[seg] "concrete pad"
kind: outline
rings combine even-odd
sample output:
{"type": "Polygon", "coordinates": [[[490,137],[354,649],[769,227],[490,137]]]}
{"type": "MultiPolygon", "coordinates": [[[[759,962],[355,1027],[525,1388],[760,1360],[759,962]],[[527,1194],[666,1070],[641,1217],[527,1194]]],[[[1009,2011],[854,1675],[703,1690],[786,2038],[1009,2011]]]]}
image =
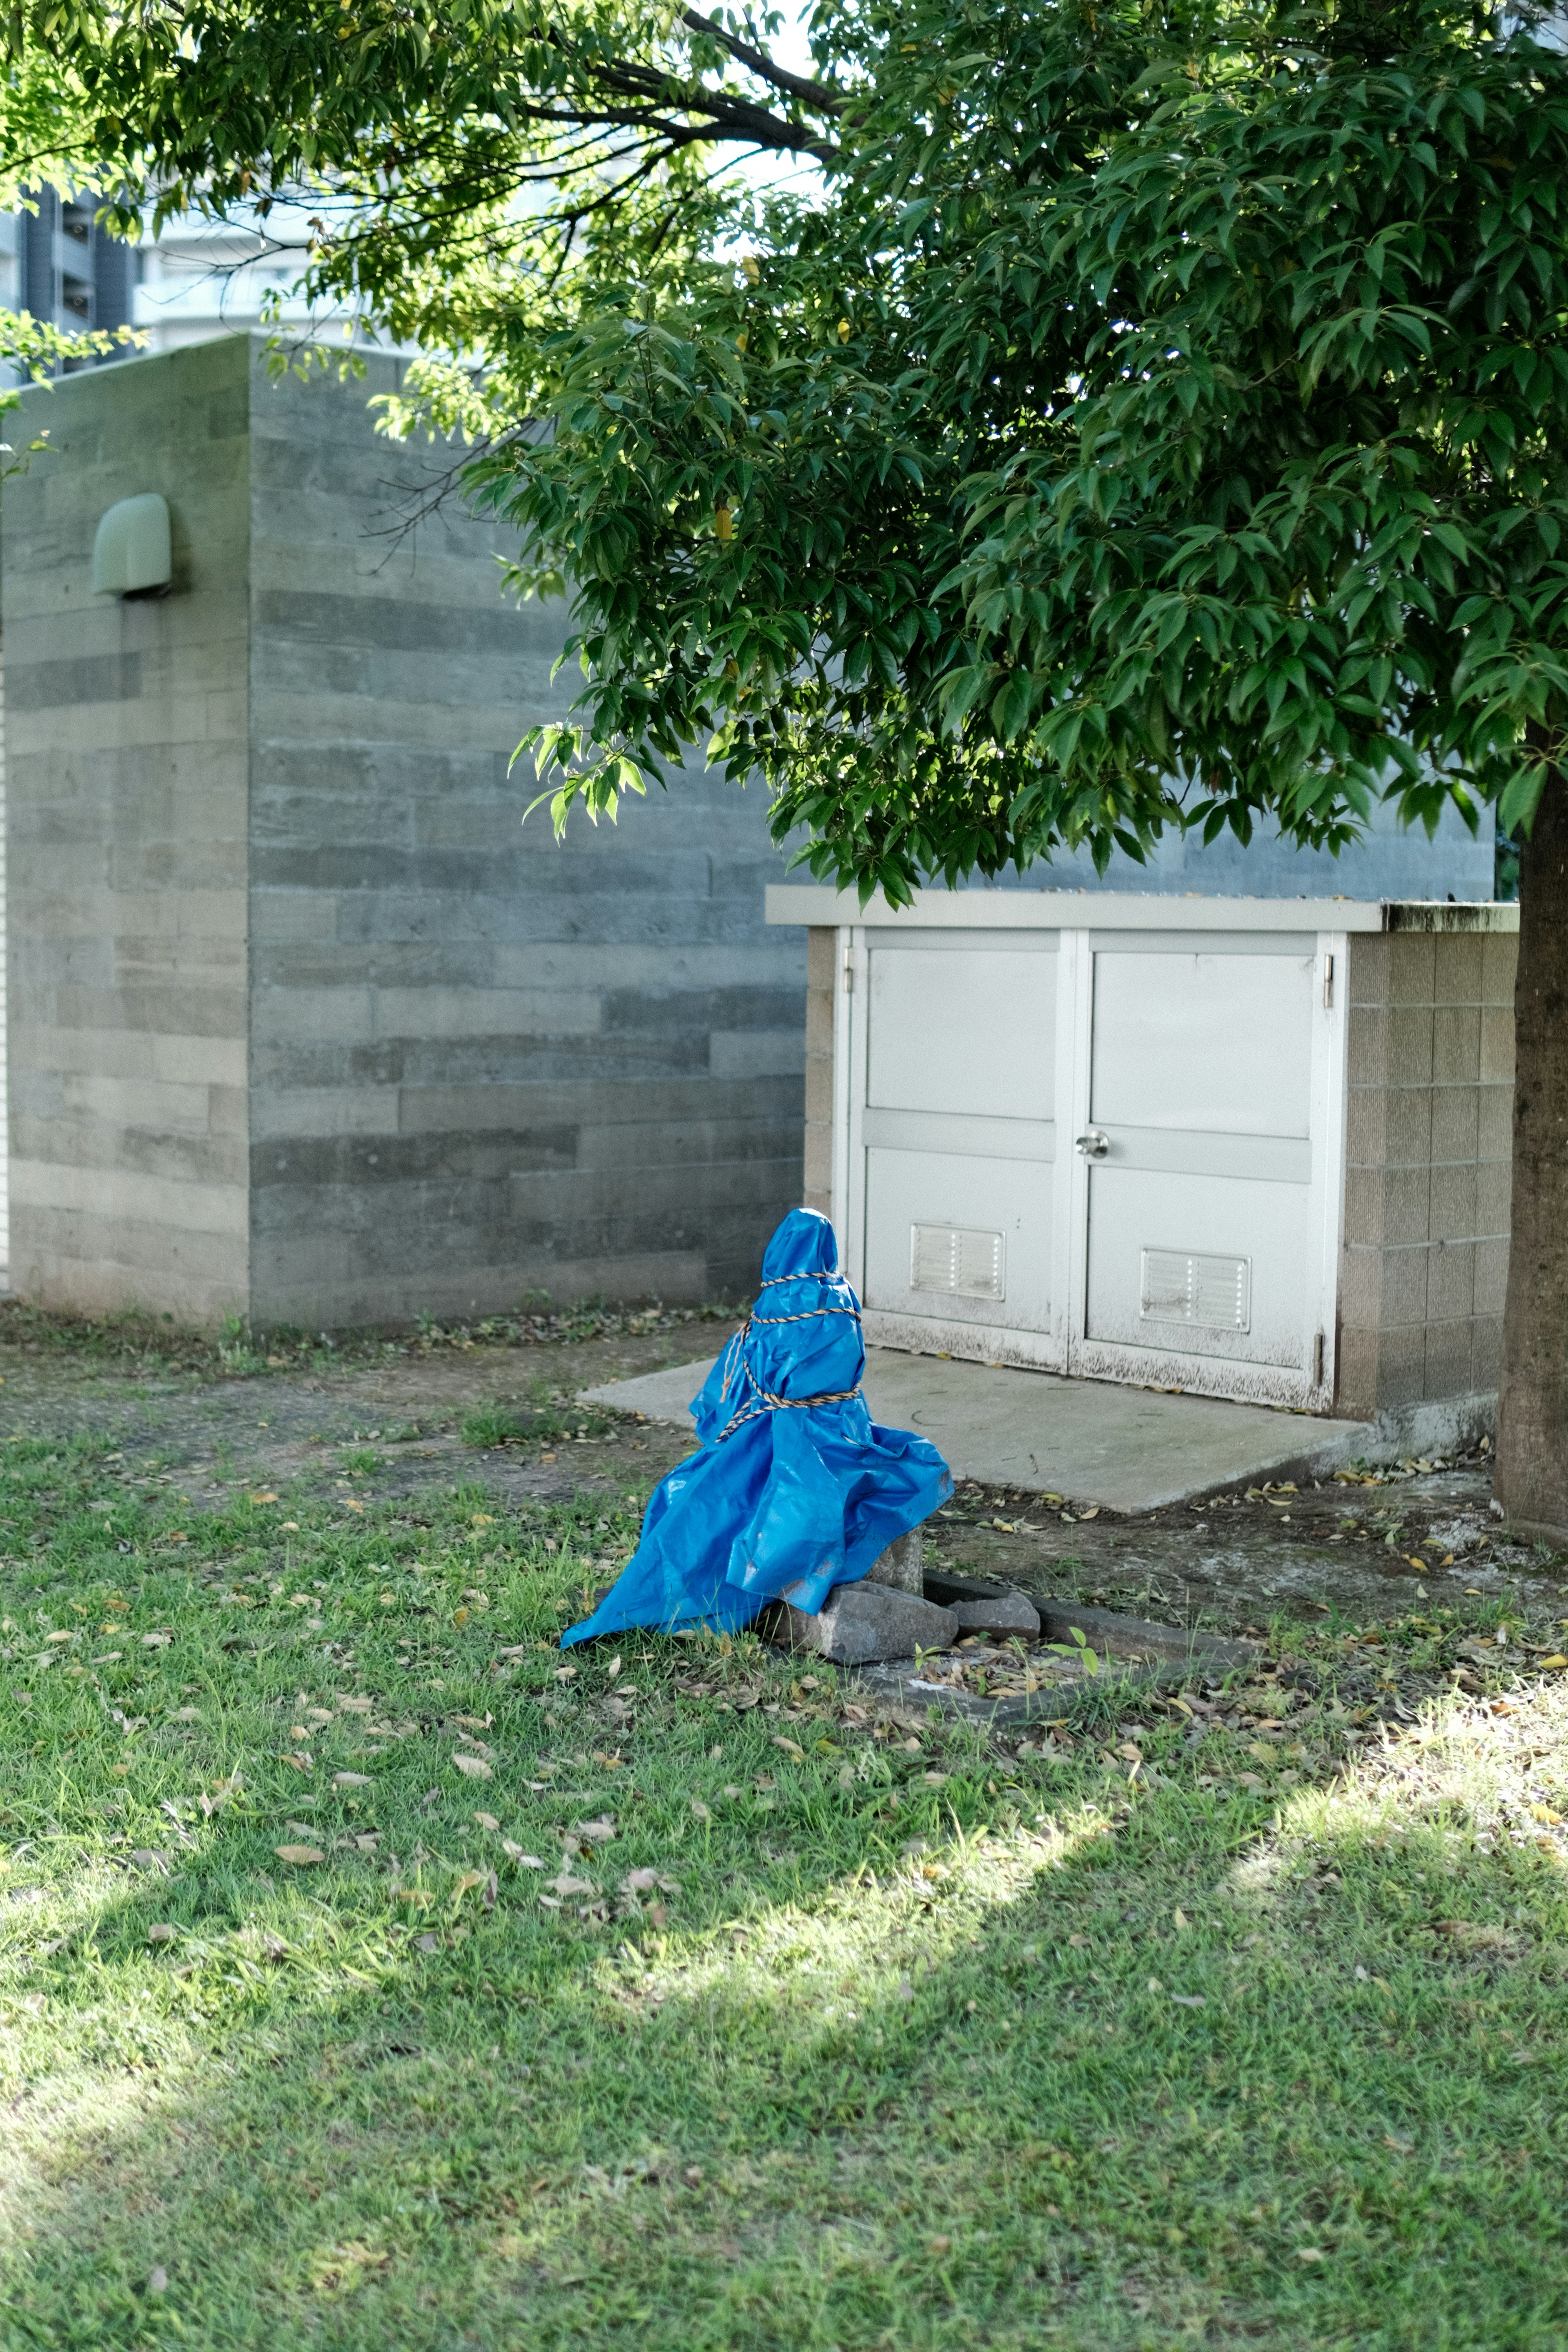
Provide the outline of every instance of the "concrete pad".
{"type": "MultiPolygon", "coordinates": [[[[875,1348],[868,1350],[865,1393],[873,1418],[883,1425],[912,1429],[936,1444],[956,1476],[1024,1491],[1049,1492],[1121,1512],[1148,1511],[1237,1483],[1290,1475],[1322,1475],[1346,1460],[1373,1450],[1373,1426],[1242,1404],[875,1348]]],[[[689,1405],[711,1366],[707,1360],[584,1391],[586,1402],[690,1427],[689,1405]]]]}

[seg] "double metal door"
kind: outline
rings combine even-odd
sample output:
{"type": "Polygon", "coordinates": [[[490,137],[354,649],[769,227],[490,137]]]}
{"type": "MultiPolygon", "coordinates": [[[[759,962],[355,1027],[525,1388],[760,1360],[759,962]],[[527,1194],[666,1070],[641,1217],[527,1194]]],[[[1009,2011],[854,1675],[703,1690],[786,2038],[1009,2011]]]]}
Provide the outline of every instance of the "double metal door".
{"type": "Polygon", "coordinates": [[[990,1360],[1323,1409],[1331,1384],[1343,1039],[1331,984],[1333,943],[1315,934],[1093,929],[950,931],[868,926],[842,932],[835,1213],[874,1340],[990,1360]]]}

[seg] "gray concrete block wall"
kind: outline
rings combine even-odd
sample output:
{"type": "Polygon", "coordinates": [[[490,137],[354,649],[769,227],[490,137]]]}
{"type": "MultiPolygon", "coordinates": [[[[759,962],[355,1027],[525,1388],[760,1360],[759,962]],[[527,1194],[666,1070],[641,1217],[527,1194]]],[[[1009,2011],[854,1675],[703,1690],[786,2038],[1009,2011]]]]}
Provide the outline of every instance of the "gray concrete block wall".
{"type": "Polygon", "coordinates": [[[1354,1418],[1490,1393],[1498,1385],[1510,1223],[1516,932],[1479,928],[1352,936],[1349,947],[1347,1143],[1335,1412],[1354,1418]]]}
{"type": "Polygon", "coordinates": [[[268,381],[262,340],[237,338],[66,380],[47,404],[60,457],[5,488],[5,635],[14,695],[12,1067],[16,1092],[15,1286],[41,1300],[100,1308],[134,1300],[205,1321],[237,1307],[265,1323],[352,1324],[510,1308],[527,1294],[702,1297],[748,1288],[771,1226],[800,1197],[805,941],[764,928],[763,887],[781,874],[762,798],[689,773],[597,830],[579,819],[558,845],[544,811],[521,824],[533,780],[508,761],[525,728],[571,698],[550,675],[567,625],[563,610],[510,604],[500,592],[507,534],[447,507],[400,537],[405,513],[452,457],[377,439],[366,402],[399,381],[397,362],[372,362],[369,383],[268,381]],[[175,593],[161,604],[92,598],[87,581],[93,530],[104,506],[149,488],[170,499],[177,548],[175,593]]]}
{"type": "Polygon", "coordinates": [[[534,787],[531,765],[507,766],[526,727],[566,708],[572,682],[550,677],[568,624],[563,607],[510,604],[499,593],[508,532],[445,509],[400,545],[383,534],[449,452],[391,446],[367,430],[365,398],[397,383],[396,362],[373,362],[367,384],[267,384],[257,360],[252,390],[252,1309],[259,1321],[358,1322],[511,1307],[524,1292],[693,1299],[749,1287],[768,1231],[800,1194],[805,944],[763,929],[763,887],[782,872],[761,797],[690,772],[597,829],[578,816],[557,845],[545,810],[521,821],[534,787]]]}
{"type": "Polygon", "coordinates": [[[8,877],[11,1286],[27,1297],[97,1312],[136,1301],[204,1322],[245,1306],[248,1296],[247,886],[248,768],[248,383],[226,348],[208,345],[162,362],[89,371],[26,396],[26,427],[48,432],[50,451],[5,484],[3,628],[8,697],[8,877]],[[100,514],[120,498],[156,488],[171,502],[176,593],[128,604],[90,593],[90,551],[100,514]]]}

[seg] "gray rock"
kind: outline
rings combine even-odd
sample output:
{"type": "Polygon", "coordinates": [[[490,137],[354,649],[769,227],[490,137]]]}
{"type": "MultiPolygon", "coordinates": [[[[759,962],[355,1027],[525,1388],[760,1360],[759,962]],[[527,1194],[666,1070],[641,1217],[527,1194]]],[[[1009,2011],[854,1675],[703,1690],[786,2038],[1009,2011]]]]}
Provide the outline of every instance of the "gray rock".
{"type": "Polygon", "coordinates": [[[921,1530],[918,1526],[890,1544],[868,1570],[866,1580],[917,1596],[922,1595],[921,1530]]]}
{"type": "Polygon", "coordinates": [[[917,1650],[946,1649],[955,1641],[958,1626],[955,1613],[891,1586],[868,1580],[833,1589],[821,1612],[813,1615],[786,1603],[789,1637],[793,1647],[812,1650],[837,1664],[857,1665],[885,1660],[911,1658],[917,1650]]]}
{"type": "Polygon", "coordinates": [[[925,1571],[923,1584],[924,1596],[945,1607],[953,1607],[963,1601],[992,1600],[1013,1588],[993,1580],[973,1578],[943,1569],[931,1569],[925,1571]]]}
{"type": "Polygon", "coordinates": [[[953,1602],[951,1608],[962,1633],[981,1632],[1037,1637],[1040,1631],[1040,1612],[1016,1589],[1004,1586],[994,1595],[953,1602]]]}

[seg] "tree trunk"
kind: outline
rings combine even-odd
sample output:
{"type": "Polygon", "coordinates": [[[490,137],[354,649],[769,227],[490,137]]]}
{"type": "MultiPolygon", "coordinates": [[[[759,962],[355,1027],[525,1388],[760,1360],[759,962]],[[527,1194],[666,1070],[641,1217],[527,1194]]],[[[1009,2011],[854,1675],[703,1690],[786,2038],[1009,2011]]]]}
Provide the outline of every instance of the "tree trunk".
{"type": "Polygon", "coordinates": [[[1515,1004],[1516,1069],[1513,1118],[1510,1243],[1504,1326],[1495,1493],[1511,1523],[1522,1533],[1568,1547],[1568,782],[1560,772],[1551,779],[1521,853],[1519,956],[1515,1004]]]}

